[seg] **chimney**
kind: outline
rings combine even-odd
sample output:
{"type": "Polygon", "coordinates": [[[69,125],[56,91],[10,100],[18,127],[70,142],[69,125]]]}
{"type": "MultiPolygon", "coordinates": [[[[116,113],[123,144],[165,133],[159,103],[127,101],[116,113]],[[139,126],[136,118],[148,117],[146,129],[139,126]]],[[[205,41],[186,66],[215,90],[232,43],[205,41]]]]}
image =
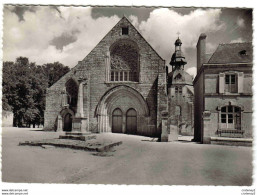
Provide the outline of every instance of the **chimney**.
{"type": "Polygon", "coordinates": [[[206,37],[207,37],[205,33],[202,33],[199,37],[198,42],[196,48],[197,46],[197,75],[203,63],[205,63],[206,59],[205,61],[206,49],[206,37]]]}

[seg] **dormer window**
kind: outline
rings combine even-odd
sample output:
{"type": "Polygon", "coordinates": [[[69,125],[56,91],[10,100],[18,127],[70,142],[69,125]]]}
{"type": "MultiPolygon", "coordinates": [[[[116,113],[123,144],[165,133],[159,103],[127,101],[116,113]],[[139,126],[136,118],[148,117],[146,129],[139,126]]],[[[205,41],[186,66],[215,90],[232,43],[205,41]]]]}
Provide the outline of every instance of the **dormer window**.
{"type": "Polygon", "coordinates": [[[122,27],[122,35],[128,35],[128,27],[122,27]]]}
{"type": "Polygon", "coordinates": [[[175,80],[180,80],[182,78],[181,74],[178,74],[175,78],[175,80]]]}
{"type": "Polygon", "coordinates": [[[243,50],[238,53],[241,55],[247,55],[247,51],[245,50],[243,50]]]}

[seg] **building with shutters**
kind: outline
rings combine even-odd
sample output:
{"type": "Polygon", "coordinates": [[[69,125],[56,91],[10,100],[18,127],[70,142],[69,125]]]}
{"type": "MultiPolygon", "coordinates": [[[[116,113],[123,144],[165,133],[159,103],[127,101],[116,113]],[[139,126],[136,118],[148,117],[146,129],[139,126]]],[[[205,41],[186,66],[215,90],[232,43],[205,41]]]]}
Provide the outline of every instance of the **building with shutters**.
{"type": "Polygon", "coordinates": [[[177,130],[179,135],[193,135],[194,131],[194,105],[193,107],[194,100],[193,77],[187,73],[184,69],[184,67],[187,63],[184,55],[183,54],[181,49],[182,41],[178,38],[175,42],[175,51],[172,56],[170,63],[172,67],[172,71],[168,75],[168,81],[167,85],[168,91],[168,107],[169,119],[168,121],[171,129],[177,130]]]}
{"type": "Polygon", "coordinates": [[[104,37],[89,54],[57,82],[47,89],[44,128],[46,130],[92,132],[96,133],[109,132],[133,134],[160,137],[162,132],[161,125],[162,111],[167,110],[167,104],[166,69],[165,62],[135,28],[126,17],[123,17],[104,37]]]}
{"type": "Polygon", "coordinates": [[[194,119],[194,140],[204,143],[209,143],[212,137],[245,138],[252,138],[252,115],[253,111],[252,98],[252,68],[253,64],[252,51],[252,42],[242,43],[219,44],[216,50],[213,54],[206,54],[206,35],[201,33],[197,45],[197,74],[193,82],[195,98],[194,105],[195,110],[194,119]]]}

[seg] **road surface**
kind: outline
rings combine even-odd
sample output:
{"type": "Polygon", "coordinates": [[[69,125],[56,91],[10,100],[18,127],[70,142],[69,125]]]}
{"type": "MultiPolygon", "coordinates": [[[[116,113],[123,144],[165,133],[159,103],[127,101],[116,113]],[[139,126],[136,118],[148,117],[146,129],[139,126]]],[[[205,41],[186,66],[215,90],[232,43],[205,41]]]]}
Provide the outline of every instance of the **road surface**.
{"type": "Polygon", "coordinates": [[[2,181],[7,182],[38,183],[71,183],[102,184],[140,184],[173,185],[234,185],[239,186],[252,184],[252,147],[244,147],[213,145],[203,145],[186,141],[165,143],[157,142],[152,142],[151,138],[140,136],[107,133],[98,135],[102,140],[109,139],[123,141],[123,144],[114,148],[115,151],[107,153],[107,156],[100,156],[92,155],[96,152],[90,152],[61,148],[50,147],[46,148],[27,146],[17,146],[20,141],[44,139],[45,138],[58,138],[57,134],[53,132],[46,132],[35,129],[7,128],[3,128],[2,139],[2,181]]]}

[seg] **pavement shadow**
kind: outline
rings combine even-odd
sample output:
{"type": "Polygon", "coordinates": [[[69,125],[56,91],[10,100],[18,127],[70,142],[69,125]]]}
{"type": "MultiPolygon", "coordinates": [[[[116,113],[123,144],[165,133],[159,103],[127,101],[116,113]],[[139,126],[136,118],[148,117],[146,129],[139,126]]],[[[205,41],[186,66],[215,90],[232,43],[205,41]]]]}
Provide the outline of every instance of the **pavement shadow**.
{"type": "Polygon", "coordinates": [[[193,141],[187,140],[178,140],[178,142],[185,143],[195,143],[193,141]]]}
{"type": "Polygon", "coordinates": [[[154,142],[160,142],[158,138],[151,138],[153,139],[149,139],[141,140],[141,141],[154,142]]]}
{"type": "Polygon", "coordinates": [[[41,129],[38,130],[30,130],[28,131],[40,132],[45,131],[41,129]]]}
{"type": "Polygon", "coordinates": [[[188,143],[201,144],[200,142],[196,142],[188,140],[178,140],[179,143],[188,143]]]}

